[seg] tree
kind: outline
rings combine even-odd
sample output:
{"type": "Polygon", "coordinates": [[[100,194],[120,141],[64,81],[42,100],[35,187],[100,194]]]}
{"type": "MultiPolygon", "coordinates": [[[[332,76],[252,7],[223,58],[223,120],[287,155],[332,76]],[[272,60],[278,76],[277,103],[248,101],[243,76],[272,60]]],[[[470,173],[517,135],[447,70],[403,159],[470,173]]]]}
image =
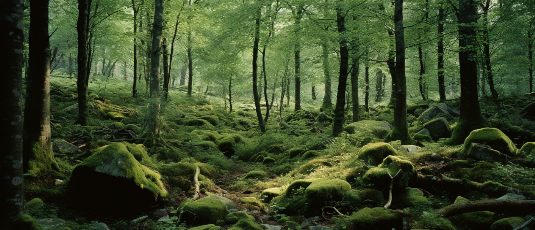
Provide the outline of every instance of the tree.
{"type": "Polygon", "coordinates": [[[405,62],[405,43],[403,21],[403,0],[395,0],[395,12],[394,16],[395,30],[396,54],[395,74],[393,77],[393,85],[395,85],[395,92],[393,93],[394,117],[393,129],[387,138],[388,141],[397,140],[401,140],[402,144],[411,144],[412,140],[408,132],[407,116],[406,87],[405,62]]]}
{"type": "Polygon", "coordinates": [[[359,75],[359,65],[360,65],[359,61],[360,57],[355,54],[353,54],[353,56],[352,61],[353,59],[351,74],[351,85],[352,107],[353,114],[352,118],[353,122],[355,122],[359,121],[359,91],[358,87],[359,87],[358,81],[359,75]]]}
{"type": "Polygon", "coordinates": [[[332,109],[332,102],[331,95],[332,97],[331,86],[330,67],[329,60],[328,41],[324,41],[322,44],[322,61],[324,73],[325,88],[325,92],[323,100],[322,109],[322,111],[327,111],[332,109]]]}
{"type": "Polygon", "coordinates": [[[54,159],[54,155],[52,151],[50,122],[50,47],[48,29],[48,12],[49,0],[30,0],[31,14],[29,40],[30,49],[29,58],[29,62],[30,72],[27,81],[27,97],[25,102],[23,142],[25,143],[23,151],[24,161],[24,172],[28,172],[35,174],[42,170],[58,170],[58,165],[54,159]]]}
{"type": "Polygon", "coordinates": [[[294,15],[294,33],[296,37],[295,39],[294,58],[294,64],[295,64],[294,68],[295,74],[294,73],[295,85],[295,106],[294,110],[301,110],[301,61],[300,57],[301,49],[300,33],[301,27],[300,23],[303,16],[304,7],[299,2],[295,8],[292,8],[292,12],[294,15]]]}
{"type": "Polygon", "coordinates": [[[340,41],[340,63],[339,80],[336,104],[334,112],[333,127],[333,136],[337,137],[343,130],[344,120],[344,115],[345,95],[347,83],[348,71],[348,62],[349,57],[347,43],[346,38],[343,36],[346,30],[345,23],[345,17],[343,14],[341,7],[337,7],[337,22],[338,32],[341,38],[340,41]]]}
{"type": "Polygon", "coordinates": [[[23,1],[19,0],[6,0],[0,2],[0,48],[0,52],[3,56],[3,61],[0,62],[0,67],[3,71],[3,81],[0,85],[0,106],[3,110],[0,116],[0,128],[2,131],[2,138],[0,138],[0,145],[3,151],[0,155],[0,173],[1,177],[0,202],[0,207],[2,207],[2,215],[0,215],[0,223],[6,228],[5,224],[10,223],[20,214],[24,212],[25,208],[25,200],[24,198],[22,156],[23,146],[22,133],[23,129],[22,112],[22,78],[23,56],[23,44],[24,40],[23,27],[23,1]]]}
{"type": "Polygon", "coordinates": [[[79,13],[77,25],[78,41],[78,74],[77,78],[78,108],[79,110],[78,114],[77,123],[83,126],[87,126],[89,117],[88,98],[88,81],[89,73],[90,69],[88,65],[88,31],[89,13],[89,9],[91,5],[92,0],[78,0],[78,9],[79,13]]]}
{"type": "Polygon", "coordinates": [[[438,57],[437,58],[438,80],[438,84],[440,101],[442,102],[446,101],[445,85],[444,76],[444,21],[445,23],[444,7],[441,3],[438,7],[439,11],[438,16],[438,36],[437,53],[438,57]]]}
{"type": "Polygon", "coordinates": [[[453,130],[452,137],[445,143],[452,144],[459,144],[463,143],[465,139],[473,130],[486,127],[487,123],[480,110],[477,86],[477,64],[476,59],[477,55],[476,46],[476,32],[475,25],[477,21],[476,5],[474,0],[459,0],[458,16],[459,24],[459,47],[460,49],[459,56],[461,91],[461,100],[459,122],[453,130]]]}
{"type": "Polygon", "coordinates": [[[255,13],[255,30],[254,34],[253,57],[252,67],[253,89],[253,95],[255,104],[256,112],[259,123],[260,129],[263,134],[266,130],[264,120],[263,121],[260,105],[260,101],[257,84],[258,78],[257,74],[258,70],[257,62],[258,58],[258,52],[259,48],[258,47],[260,30],[261,10],[261,6],[259,6],[255,13]]]}
{"type": "Polygon", "coordinates": [[[133,19],[134,19],[133,23],[134,35],[133,33],[134,39],[134,51],[133,59],[134,63],[133,70],[134,71],[133,76],[133,86],[132,93],[133,97],[136,97],[137,89],[137,73],[138,65],[137,54],[138,56],[137,49],[137,36],[136,38],[138,26],[137,25],[137,16],[141,6],[143,3],[137,6],[135,4],[135,0],[132,0],[133,15],[133,19]]]}
{"type": "Polygon", "coordinates": [[[486,66],[485,72],[487,80],[489,84],[489,88],[491,92],[492,97],[496,99],[498,98],[498,94],[495,88],[494,83],[492,68],[491,60],[490,47],[490,30],[489,19],[490,0],[487,0],[485,4],[483,6],[482,4],[483,14],[483,22],[484,26],[483,31],[483,42],[484,52],[485,68],[486,66]]]}

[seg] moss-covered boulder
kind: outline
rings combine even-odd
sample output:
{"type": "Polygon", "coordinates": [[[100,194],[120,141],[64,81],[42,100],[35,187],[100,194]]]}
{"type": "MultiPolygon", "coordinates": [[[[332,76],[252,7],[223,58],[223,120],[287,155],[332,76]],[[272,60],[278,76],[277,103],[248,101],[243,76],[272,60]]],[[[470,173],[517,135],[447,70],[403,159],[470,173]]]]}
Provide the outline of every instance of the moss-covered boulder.
{"type": "Polygon", "coordinates": [[[266,206],[260,201],[258,200],[254,197],[244,197],[239,200],[244,204],[244,205],[247,209],[252,210],[266,211],[266,206]]]}
{"type": "Polygon", "coordinates": [[[210,122],[207,121],[203,119],[189,119],[184,122],[186,124],[184,125],[191,126],[201,126],[205,125],[207,126],[211,126],[210,122]]]}
{"type": "Polygon", "coordinates": [[[202,116],[201,119],[203,119],[207,121],[211,124],[215,126],[219,124],[219,118],[216,116],[202,116]]]}
{"type": "Polygon", "coordinates": [[[39,198],[33,198],[33,199],[27,202],[26,203],[25,205],[27,209],[32,211],[41,208],[45,203],[39,198]]]}
{"type": "Polygon", "coordinates": [[[432,137],[428,135],[418,134],[419,133],[415,134],[412,138],[413,140],[418,141],[425,142],[429,142],[433,141],[432,137]]]}
{"type": "Polygon", "coordinates": [[[306,159],[313,158],[319,156],[320,156],[322,155],[322,151],[318,150],[311,150],[304,152],[302,156],[301,157],[302,159],[306,159]]]}
{"type": "Polygon", "coordinates": [[[461,154],[462,156],[466,155],[472,143],[478,143],[487,145],[496,150],[500,152],[509,156],[515,156],[517,153],[517,149],[513,142],[501,131],[495,128],[483,128],[479,129],[473,130],[470,134],[465,140],[461,154]]]}
{"type": "Polygon", "coordinates": [[[125,125],[121,122],[113,122],[110,126],[110,128],[117,129],[121,129],[125,127],[125,125]]]}
{"type": "Polygon", "coordinates": [[[305,149],[301,148],[293,148],[288,151],[289,153],[290,158],[296,157],[297,156],[306,151],[305,149]]]}
{"type": "MultiPolygon", "coordinates": [[[[449,218],[455,225],[463,227],[469,229],[489,229],[493,223],[494,219],[494,213],[489,211],[479,211],[475,212],[470,212],[457,215],[449,218]]],[[[455,200],[454,204],[460,204],[469,202],[469,200],[463,197],[459,196],[455,200]]]]}
{"type": "Polygon", "coordinates": [[[383,161],[378,167],[372,168],[365,173],[362,178],[362,182],[366,185],[371,185],[376,188],[380,190],[385,190],[389,188],[391,181],[391,177],[395,176],[399,171],[399,175],[396,176],[394,183],[394,192],[400,194],[397,192],[403,192],[408,186],[409,181],[415,178],[416,174],[416,170],[410,161],[402,159],[396,156],[387,156],[383,161]]]}
{"type": "Polygon", "coordinates": [[[249,219],[253,221],[256,219],[252,216],[243,211],[238,211],[229,214],[226,216],[225,221],[228,224],[233,224],[237,223],[240,219],[249,219]]]}
{"type": "Polygon", "coordinates": [[[193,188],[193,179],[197,166],[199,167],[200,171],[199,181],[201,186],[201,190],[205,189],[214,183],[209,178],[215,178],[218,174],[217,170],[212,166],[206,163],[194,162],[189,161],[190,158],[184,158],[181,162],[169,164],[162,164],[158,169],[162,176],[166,177],[167,184],[173,187],[178,187],[184,191],[188,191],[193,188]]]}
{"type": "Polygon", "coordinates": [[[516,229],[521,226],[525,223],[525,220],[523,218],[519,217],[510,217],[508,218],[504,218],[496,221],[491,225],[490,230],[511,230],[516,229]]]}
{"type": "Polygon", "coordinates": [[[384,142],[379,142],[377,143],[372,143],[365,145],[367,146],[362,147],[357,156],[358,159],[362,160],[366,163],[370,165],[376,166],[380,164],[386,157],[391,155],[394,156],[398,155],[397,151],[389,144],[384,142]]]}
{"type": "Polygon", "coordinates": [[[398,209],[402,209],[408,207],[416,207],[428,205],[429,203],[428,199],[424,196],[423,192],[416,188],[412,188],[408,187],[398,198],[394,199],[394,206],[400,208],[398,209]]]}
{"type": "Polygon", "coordinates": [[[163,186],[159,173],[155,171],[156,165],[145,151],[142,145],[138,145],[126,143],[111,143],[111,144],[89,157],[74,168],[69,184],[69,188],[81,199],[76,199],[79,206],[115,213],[121,211],[126,212],[138,210],[153,204],[159,199],[166,196],[167,192],[163,186]]]}
{"type": "Polygon", "coordinates": [[[327,160],[323,159],[314,159],[312,160],[311,160],[305,164],[299,167],[300,168],[296,171],[299,173],[304,174],[309,174],[319,168],[325,166],[330,166],[330,164],[327,160]]]}
{"type": "Polygon", "coordinates": [[[209,225],[204,225],[195,227],[193,228],[189,228],[189,230],[223,230],[225,229],[219,226],[217,226],[213,224],[207,224],[209,225]]]}
{"type": "Polygon", "coordinates": [[[491,148],[490,146],[478,143],[472,143],[466,153],[466,156],[477,161],[481,161],[498,162],[505,163],[507,159],[507,155],[504,154],[491,148]]]}
{"type": "Polygon", "coordinates": [[[123,114],[119,112],[115,112],[111,111],[113,112],[107,112],[106,114],[108,118],[113,120],[120,121],[125,118],[123,114]]]}
{"type": "Polygon", "coordinates": [[[313,182],[306,188],[305,193],[305,197],[310,201],[309,205],[319,204],[323,202],[334,201],[341,201],[344,197],[346,192],[351,189],[351,185],[346,181],[338,179],[334,179],[330,180],[318,180],[313,182]]]}
{"type": "Polygon", "coordinates": [[[263,230],[263,228],[258,225],[248,218],[244,218],[242,219],[241,219],[232,227],[227,230],[263,230]]]}
{"type": "Polygon", "coordinates": [[[244,178],[247,179],[264,179],[267,175],[268,174],[264,171],[259,170],[255,170],[247,173],[244,178]]]}
{"type": "Polygon", "coordinates": [[[400,214],[396,213],[389,209],[385,209],[382,207],[378,207],[374,208],[365,208],[361,209],[357,212],[347,218],[347,220],[351,226],[350,229],[365,229],[386,230],[399,229],[403,229],[403,219],[400,214]]]}
{"type": "Polygon", "coordinates": [[[262,164],[267,165],[272,164],[276,162],[276,159],[275,159],[271,157],[264,157],[263,161],[262,159],[262,164]]]}
{"type": "Polygon", "coordinates": [[[354,134],[359,132],[366,133],[371,133],[377,137],[378,138],[382,139],[386,137],[392,130],[392,126],[386,121],[364,120],[353,123],[351,124],[350,124],[344,128],[344,131],[349,132],[347,133],[354,134]]]}
{"type": "Polygon", "coordinates": [[[535,152],[535,142],[528,142],[524,144],[518,152],[519,154],[528,155],[529,155],[535,152]]]}
{"type": "Polygon", "coordinates": [[[449,121],[453,121],[455,117],[451,115],[449,111],[443,108],[440,108],[443,106],[431,106],[423,112],[421,114],[418,118],[419,121],[423,123],[427,123],[427,122],[432,120],[435,118],[439,117],[443,117],[449,121]]]}
{"type": "Polygon", "coordinates": [[[215,142],[220,150],[221,151],[228,157],[232,156],[234,153],[235,152],[233,148],[236,143],[235,137],[231,135],[226,135],[221,137],[215,142]]]}
{"type": "Polygon", "coordinates": [[[11,227],[11,229],[30,230],[42,230],[42,227],[38,224],[36,220],[31,217],[30,215],[24,214],[20,214],[14,221],[11,226],[6,226],[4,222],[2,225],[4,225],[1,227],[11,227]]]}
{"type": "Polygon", "coordinates": [[[296,190],[301,189],[305,189],[315,180],[307,179],[301,179],[293,182],[289,185],[284,194],[285,197],[289,197],[293,196],[294,193],[295,195],[296,190]]]}
{"type": "Polygon", "coordinates": [[[224,202],[218,199],[210,198],[204,198],[191,202],[185,205],[182,210],[183,212],[183,219],[189,224],[193,223],[198,224],[215,224],[219,220],[224,220],[227,215],[228,211],[227,207],[224,202]]]}
{"type": "Polygon", "coordinates": [[[432,140],[437,140],[440,138],[447,138],[451,137],[451,131],[448,122],[445,118],[441,117],[439,117],[428,122],[423,125],[425,129],[429,130],[430,136],[434,139],[432,140]]]}
{"type": "Polygon", "coordinates": [[[261,200],[266,203],[268,203],[274,198],[283,194],[283,190],[280,188],[270,188],[262,191],[261,196],[261,200]]]}

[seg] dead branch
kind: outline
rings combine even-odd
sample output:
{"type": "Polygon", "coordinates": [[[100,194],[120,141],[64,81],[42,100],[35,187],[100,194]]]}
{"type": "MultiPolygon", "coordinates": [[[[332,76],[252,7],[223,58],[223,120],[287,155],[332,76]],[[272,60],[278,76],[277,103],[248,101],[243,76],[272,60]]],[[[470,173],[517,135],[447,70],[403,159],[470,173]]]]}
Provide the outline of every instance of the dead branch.
{"type": "Polygon", "coordinates": [[[387,203],[385,204],[384,208],[387,209],[391,206],[392,200],[392,193],[394,185],[394,179],[398,176],[401,171],[401,169],[393,176],[388,172],[389,177],[390,175],[391,181],[391,182],[389,190],[389,199],[387,203]]]}
{"type": "Polygon", "coordinates": [[[195,189],[195,193],[192,199],[195,200],[197,200],[200,196],[200,185],[198,179],[198,175],[199,177],[200,170],[198,166],[196,166],[196,171],[194,177],[195,189]]]}
{"type": "Polygon", "coordinates": [[[484,201],[476,201],[459,204],[453,204],[436,211],[435,213],[443,216],[447,218],[453,216],[469,212],[481,211],[504,212],[535,212],[535,200],[504,201],[492,200],[486,200],[484,201]]]}
{"type": "Polygon", "coordinates": [[[518,230],[522,229],[528,225],[534,220],[535,220],[535,218],[532,217],[521,226],[514,229],[512,230],[518,230]]]}

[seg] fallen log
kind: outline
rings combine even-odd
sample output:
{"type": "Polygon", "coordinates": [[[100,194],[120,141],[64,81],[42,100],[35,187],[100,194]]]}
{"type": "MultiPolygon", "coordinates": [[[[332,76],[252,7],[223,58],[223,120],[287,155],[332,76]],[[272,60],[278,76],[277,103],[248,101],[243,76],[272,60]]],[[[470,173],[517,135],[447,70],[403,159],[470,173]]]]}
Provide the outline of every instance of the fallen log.
{"type": "Polygon", "coordinates": [[[434,212],[447,218],[453,216],[469,212],[481,211],[504,212],[520,212],[531,213],[535,212],[535,200],[502,201],[494,200],[485,200],[483,201],[475,201],[458,204],[453,204],[438,210],[434,212]]]}

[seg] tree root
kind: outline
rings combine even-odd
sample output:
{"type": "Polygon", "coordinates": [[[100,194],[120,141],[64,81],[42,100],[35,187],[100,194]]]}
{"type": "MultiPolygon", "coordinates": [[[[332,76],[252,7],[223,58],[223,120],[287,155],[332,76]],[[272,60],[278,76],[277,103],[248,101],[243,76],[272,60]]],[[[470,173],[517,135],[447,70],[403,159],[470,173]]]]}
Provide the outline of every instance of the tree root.
{"type": "Polygon", "coordinates": [[[453,204],[436,211],[435,213],[447,218],[453,216],[469,212],[482,211],[505,212],[526,212],[530,213],[535,212],[535,200],[506,201],[488,200],[482,201],[476,201],[459,204],[453,204]]]}
{"type": "Polygon", "coordinates": [[[200,196],[200,185],[198,179],[198,175],[199,177],[200,170],[198,166],[196,166],[196,171],[194,177],[195,189],[195,193],[192,199],[195,200],[197,200],[200,196]]]}
{"type": "Polygon", "coordinates": [[[389,190],[389,199],[387,203],[384,206],[385,209],[388,209],[391,205],[393,197],[392,196],[393,187],[394,183],[394,179],[398,176],[401,171],[401,169],[393,176],[388,172],[389,177],[390,175],[391,181],[391,182],[389,190]]]}

